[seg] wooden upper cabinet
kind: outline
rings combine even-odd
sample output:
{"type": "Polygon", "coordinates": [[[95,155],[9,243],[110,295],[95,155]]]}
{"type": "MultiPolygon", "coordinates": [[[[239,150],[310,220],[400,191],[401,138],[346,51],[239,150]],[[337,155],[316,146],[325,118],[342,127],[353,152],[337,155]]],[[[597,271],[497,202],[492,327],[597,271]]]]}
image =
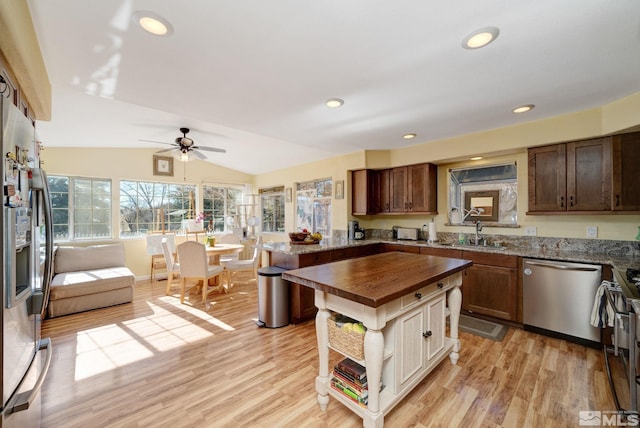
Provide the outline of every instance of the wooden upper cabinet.
{"type": "Polygon", "coordinates": [[[375,170],[360,170],[352,171],[352,215],[368,215],[378,213],[378,207],[376,207],[376,183],[377,179],[375,170]]]}
{"type": "Polygon", "coordinates": [[[612,151],[613,163],[612,170],[613,174],[612,183],[612,209],[615,211],[640,211],[640,133],[635,133],[623,134],[612,137],[612,151]]]}
{"type": "Polygon", "coordinates": [[[555,145],[531,148],[528,151],[528,165],[529,211],[561,211],[566,210],[566,144],[555,145]]]}
{"type": "Polygon", "coordinates": [[[427,163],[407,167],[407,190],[408,212],[422,212],[437,213],[437,166],[433,164],[427,163]]]}
{"type": "Polygon", "coordinates": [[[426,163],[403,167],[399,167],[389,170],[390,208],[389,212],[404,213],[437,213],[437,165],[426,163]]]}
{"type": "Polygon", "coordinates": [[[567,211],[611,211],[611,168],[612,162],[611,137],[607,137],[589,140],[567,143],[567,211]]]}
{"type": "Polygon", "coordinates": [[[631,211],[640,211],[640,134],[638,132],[533,148],[528,149],[529,214],[562,213],[605,213],[631,211]]]}
{"type": "Polygon", "coordinates": [[[407,190],[407,167],[398,167],[389,170],[389,212],[395,212],[395,213],[408,211],[407,190]]]}
{"type": "Polygon", "coordinates": [[[396,214],[423,213],[437,214],[437,165],[426,163],[381,170],[360,170],[352,171],[352,215],[389,214],[396,214]]]}
{"type": "Polygon", "coordinates": [[[390,170],[384,170],[376,171],[376,184],[378,190],[376,194],[376,203],[375,203],[378,213],[390,213],[391,203],[390,174],[390,170]]]}

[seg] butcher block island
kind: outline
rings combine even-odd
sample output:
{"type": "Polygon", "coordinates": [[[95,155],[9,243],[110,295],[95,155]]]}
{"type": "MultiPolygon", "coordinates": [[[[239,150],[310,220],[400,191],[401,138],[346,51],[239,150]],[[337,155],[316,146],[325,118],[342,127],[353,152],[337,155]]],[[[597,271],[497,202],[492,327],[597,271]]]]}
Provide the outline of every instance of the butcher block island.
{"type": "Polygon", "coordinates": [[[318,310],[316,317],[316,328],[319,356],[319,374],[316,380],[319,406],[326,411],[330,395],[362,417],[364,427],[383,427],[385,414],[390,411],[448,355],[454,365],[459,355],[458,324],[462,297],[460,289],[463,270],[471,265],[472,261],[398,252],[388,252],[283,272],[283,279],[314,289],[314,302],[318,310]],[[366,407],[332,387],[332,374],[329,364],[329,348],[342,354],[366,368],[368,395],[366,407]],[[363,336],[364,359],[359,359],[338,343],[330,342],[329,329],[336,313],[364,324],[366,331],[363,336]],[[446,336],[446,319],[449,315],[449,336],[446,336]]]}

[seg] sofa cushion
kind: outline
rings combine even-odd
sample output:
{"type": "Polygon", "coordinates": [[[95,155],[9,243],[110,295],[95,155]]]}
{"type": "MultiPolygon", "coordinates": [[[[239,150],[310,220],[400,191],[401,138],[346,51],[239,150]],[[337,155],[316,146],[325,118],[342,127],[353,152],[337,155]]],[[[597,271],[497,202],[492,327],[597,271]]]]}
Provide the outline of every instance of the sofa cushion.
{"type": "Polygon", "coordinates": [[[132,286],[111,291],[91,294],[68,299],[50,300],[48,307],[48,315],[50,318],[95,309],[131,302],[134,296],[134,290],[132,286]]]}
{"type": "Polygon", "coordinates": [[[125,257],[124,246],[121,242],[116,244],[99,245],[84,247],[74,247],[66,246],[58,247],[55,253],[54,260],[54,271],[56,274],[60,273],[99,269],[112,267],[125,266],[125,257]]]}
{"type": "Polygon", "coordinates": [[[97,269],[86,271],[57,273],[52,279],[50,291],[50,300],[55,300],[80,296],[104,292],[126,287],[133,287],[135,283],[135,276],[127,267],[113,267],[111,268],[97,269]]]}

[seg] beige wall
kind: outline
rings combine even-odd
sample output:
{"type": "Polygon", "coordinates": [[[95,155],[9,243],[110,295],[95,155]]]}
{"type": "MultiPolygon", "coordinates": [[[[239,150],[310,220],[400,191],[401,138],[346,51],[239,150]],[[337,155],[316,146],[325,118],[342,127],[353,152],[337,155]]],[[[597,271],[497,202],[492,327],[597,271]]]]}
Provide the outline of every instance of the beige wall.
{"type": "MultiPolygon", "coordinates": [[[[198,161],[188,163],[174,162],[174,177],[153,177],[153,149],[79,149],[47,148],[41,153],[48,173],[111,178],[116,190],[120,179],[149,180],[178,183],[185,182],[200,185],[203,181],[253,185],[252,192],[256,192],[259,188],[279,185],[295,188],[295,183],[322,178],[345,181],[345,198],[332,200],[332,225],[334,230],[346,230],[351,210],[350,171],[363,168],[382,168],[426,162],[433,162],[439,164],[438,181],[438,200],[439,214],[434,217],[439,232],[472,232],[471,227],[447,226],[447,169],[454,167],[515,161],[518,165],[518,222],[521,228],[485,228],[484,234],[524,235],[524,226],[537,226],[537,236],[575,238],[586,238],[586,226],[598,226],[598,239],[633,240],[640,225],[640,215],[577,215],[527,216],[527,164],[526,147],[572,140],[617,132],[640,125],[640,119],[634,112],[640,111],[640,93],[599,108],[535,122],[392,150],[362,151],[254,176],[198,161]],[[471,155],[488,155],[484,160],[474,162],[467,160],[471,155]]],[[[389,229],[393,226],[419,227],[431,221],[432,216],[369,216],[356,218],[364,228],[389,229]]],[[[146,254],[144,239],[125,240],[127,251],[127,264],[138,277],[148,275],[150,259],[146,254]]],[[[294,230],[294,203],[285,203],[286,231],[294,230]]],[[[265,241],[287,241],[287,234],[269,234],[264,237],[265,241]]],[[[118,218],[113,218],[113,231],[118,231],[118,218]]],[[[114,192],[114,206],[118,206],[118,194],[114,192]]]]}
{"type": "MultiPolygon", "coordinates": [[[[169,183],[186,183],[201,186],[203,182],[226,184],[249,184],[248,193],[254,192],[251,187],[253,176],[201,161],[185,163],[174,160],[174,177],[153,176],[153,153],[158,149],[123,149],[115,148],[109,149],[47,148],[45,142],[45,147],[40,156],[45,162],[43,166],[49,175],[55,174],[101,178],[110,178],[112,182],[112,203],[114,215],[112,225],[114,240],[118,240],[119,226],[118,211],[114,208],[119,206],[119,180],[132,180],[155,181],[169,183]]],[[[150,271],[150,257],[146,253],[146,240],[142,238],[123,239],[125,245],[127,265],[137,277],[149,276],[150,271]]],[[[200,210],[200,200],[196,204],[196,209],[200,210]]]]}
{"type": "Polygon", "coordinates": [[[395,225],[420,228],[434,218],[439,232],[459,232],[472,233],[474,229],[470,226],[444,226],[448,221],[447,213],[448,197],[448,169],[453,168],[504,163],[516,161],[518,168],[518,220],[519,228],[503,228],[485,227],[482,233],[486,235],[524,235],[524,227],[529,226],[536,226],[538,236],[549,237],[586,238],[586,226],[598,226],[598,239],[625,240],[634,240],[640,221],[640,215],[552,215],[548,216],[526,215],[528,202],[527,157],[526,150],[510,155],[506,155],[487,158],[480,161],[464,161],[438,165],[438,202],[439,214],[435,216],[371,216],[357,218],[365,228],[375,228],[388,229],[395,225]]]}
{"type": "MultiPolygon", "coordinates": [[[[383,168],[427,162],[438,163],[438,200],[439,214],[434,217],[439,232],[471,232],[471,228],[459,226],[444,226],[447,221],[448,168],[455,167],[516,161],[518,165],[518,222],[521,228],[486,228],[484,234],[524,235],[524,226],[536,226],[538,236],[576,238],[586,238],[586,226],[598,226],[598,239],[634,240],[640,221],[640,215],[572,215],[526,216],[528,187],[526,148],[559,142],[583,139],[620,132],[640,126],[640,92],[601,107],[556,117],[473,134],[415,145],[402,149],[365,151],[257,176],[256,181],[258,187],[276,185],[292,186],[293,182],[331,176],[349,183],[348,170],[364,168],[383,168]],[[476,155],[487,156],[482,161],[472,162],[467,159],[476,155]]],[[[395,225],[407,227],[420,227],[430,221],[433,216],[389,216],[377,215],[354,218],[365,228],[389,229],[395,225]]],[[[334,229],[346,229],[347,221],[353,218],[350,214],[350,186],[347,186],[346,200],[334,201],[333,214],[334,229]]],[[[293,204],[287,204],[287,230],[293,230],[293,204]]],[[[286,238],[270,237],[276,241],[286,238]]]]}

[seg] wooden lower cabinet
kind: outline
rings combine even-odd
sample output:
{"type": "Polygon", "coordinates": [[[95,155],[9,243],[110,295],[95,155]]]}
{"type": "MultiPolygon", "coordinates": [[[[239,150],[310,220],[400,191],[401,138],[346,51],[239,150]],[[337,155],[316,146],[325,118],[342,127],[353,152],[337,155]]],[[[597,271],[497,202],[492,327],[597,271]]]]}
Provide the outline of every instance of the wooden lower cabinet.
{"type": "Polygon", "coordinates": [[[462,259],[462,250],[454,249],[443,248],[425,247],[420,247],[420,254],[431,255],[442,257],[462,259]]]}
{"type": "MultiPolygon", "coordinates": [[[[522,288],[519,272],[520,259],[516,256],[500,254],[469,251],[450,248],[439,248],[410,245],[385,243],[343,248],[297,255],[274,253],[270,254],[270,264],[287,269],[295,269],[384,252],[397,251],[415,253],[470,260],[475,263],[463,273],[462,294],[462,310],[519,323],[522,323],[522,288]]],[[[295,324],[313,319],[317,311],[314,301],[314,290],[298,284],[290,283],[290,310],[291,322],[295,324]]]]}
{"type": "Polygon", "coordinates": [[[463,298],[462,309],[475,313],[515,322],[522,322],[520,298],[521,294],[521,284],[518,273],[518,267],[519,261],[517,256],[502,255],[498,254],[463,251],[463,259],[473,260],[474,264],[466,270],[463,276],[462,292],[463,298]]]}
{"type": "Polygon", "coordinates": [[[386,252],[390,252],[395,251],[411,253],[418,254],[420,253],[420,247],[414,245],[392,244],[385,243],[384,246],[384,251],[386,252]]]}
{"type": "MultiPolygon", "coordinates": [[[[276,252],[271,252],[269,262],[271,266],[277,266],[286,269],[294,269],[312,266],[351,258],[367,256],[381,252],[382,244],[375,244],[329,250],[297,255],[293,255],[276,252]]],[[[314,289],[290,282],[290,319],[291,323],[296,324],[313,319],[317,313],[317,309],[314,303],[314,289]]]]}

